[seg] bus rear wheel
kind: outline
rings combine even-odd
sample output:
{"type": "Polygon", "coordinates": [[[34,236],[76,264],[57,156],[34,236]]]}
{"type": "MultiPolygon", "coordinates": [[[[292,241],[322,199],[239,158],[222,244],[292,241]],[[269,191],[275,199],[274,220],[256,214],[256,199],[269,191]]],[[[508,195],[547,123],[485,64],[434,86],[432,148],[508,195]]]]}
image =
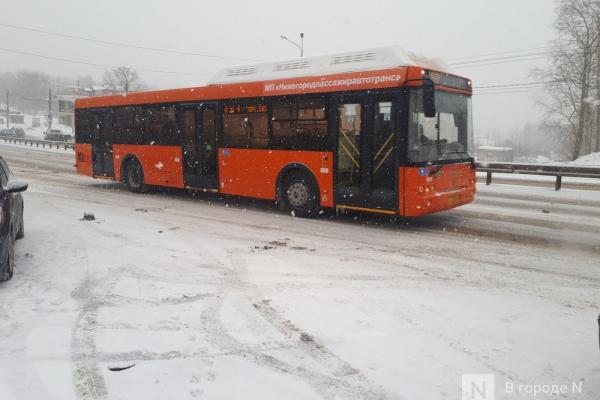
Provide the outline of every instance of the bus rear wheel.
{"type": "Polygon", "coordinates": [[[124,170],[124,179],[127,186],[130,191],[137,193],[143,193],[148,189],[144,183],[144,175],[142,167],[138,161],[134,159],[130,159],[126,164],[124,170]]]}
{"type": "Polygon", "coordinates": [[[319,195],[317,186],[312,177],[305,173],[300,171],[295,171],[290,173],[285,177],[283,187],[283,198],[287,207],[294,216],[305,218],[315,217],[318,213],[319,209],[319,195]]]}

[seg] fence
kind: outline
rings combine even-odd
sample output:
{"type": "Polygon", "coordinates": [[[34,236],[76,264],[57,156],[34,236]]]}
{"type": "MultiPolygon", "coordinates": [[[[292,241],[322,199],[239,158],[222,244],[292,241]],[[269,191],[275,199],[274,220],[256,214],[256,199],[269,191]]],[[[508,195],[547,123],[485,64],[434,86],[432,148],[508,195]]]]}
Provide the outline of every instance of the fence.
{"type": "MultiPolygon", "coordinates": [[[[600,179],[600,167],[575,166],[567,165],[523,164],[499,162],[478,162],[476,164],[478,172],[486,172],[486,185],[491,185],[493,173],[516,174],[550,176],[555,176],[555,190],[560,190],[562,186],[562,177],[594,178],[600,179]]],[[[40,147],[72,149],[74,150],[74,143],[68,142],[51,141],[21,138],[7,137],[3,137],[4,142],[40,147]]]]}
{"type": "Polygon", "coordinates": [[[65,150],[70,149],[74,150],[74,143],[72,142],[51,141],[32,139],[21,138],[9,137],[2,137],[5,143],[10,143],[21,144],[26,145],[45,148],[46,147],[59,149],[64,148],[65,150]]]}
{"type": "Polygon", "coordinates": [[[555,186],[555,190],[560,190],[562,186],[562,177],[595,178],[600,179],[600,167],[594,167],[550,164],[546,165],[542,164],[524,164],[497,162],[476,162],[478,172],[486,172],[486,185],[492,184],[492,173],[517,174],[551,176],[556,176],[555,186]]]}

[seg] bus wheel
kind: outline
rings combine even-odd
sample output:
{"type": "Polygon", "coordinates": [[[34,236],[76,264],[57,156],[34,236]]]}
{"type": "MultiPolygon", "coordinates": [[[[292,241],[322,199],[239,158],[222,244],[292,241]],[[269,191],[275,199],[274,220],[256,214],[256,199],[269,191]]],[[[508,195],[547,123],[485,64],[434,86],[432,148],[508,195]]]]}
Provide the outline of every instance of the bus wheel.
{"type": "Polygon", "coordinates": [[[124,170],[125,174],[125,182],[129,190],[136,193],[142,193],[146,191],[146,186],[144,183],[144,175],[143,170],[139,162],[134,159],[130,159],[127,163],[124,170]]]}
{"type": "Polygon", "coordinates": [[[295,171],[288,174],[285,178],[283,188],[283,198],[288,209],[291,210],[294,216],[306,218],[317,216],[319,207],[319,195],[317,186],[313,179],[303,172],[299,171],[295,171]]]}

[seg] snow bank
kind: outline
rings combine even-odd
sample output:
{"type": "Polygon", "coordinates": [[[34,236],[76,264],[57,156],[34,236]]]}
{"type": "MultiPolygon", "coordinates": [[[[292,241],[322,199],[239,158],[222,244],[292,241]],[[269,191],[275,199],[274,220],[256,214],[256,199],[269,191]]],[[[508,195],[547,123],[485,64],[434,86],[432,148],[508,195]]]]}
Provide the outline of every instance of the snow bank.
{"type": "Polygon", "coordinates": [[[600,166],[600,152],[596,153],[593,153],[583,156],[572,162],[572,163],[576,165],[589,166],[600,166]]]}

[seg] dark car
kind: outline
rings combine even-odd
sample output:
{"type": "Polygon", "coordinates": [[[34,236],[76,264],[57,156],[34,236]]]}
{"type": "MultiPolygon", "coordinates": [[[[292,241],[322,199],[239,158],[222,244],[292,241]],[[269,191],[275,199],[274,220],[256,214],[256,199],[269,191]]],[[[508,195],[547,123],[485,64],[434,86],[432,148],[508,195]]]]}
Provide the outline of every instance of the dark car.
{"type": "Polygon", "coordinates": [[[2,157],[0,157],[0,281],[6,281],[12,278],[14,267],[14,245],[16,239],[20,239],[24,237],[24,224],[23,215],[24,205],[21,193],[27,189],[28,184],[22,181],[18,181],[2,157]]]}
{"type": "Polygon", "coordinates": [[[71,141],[72,139],[72,135],[65,133],[63,133],[60,129],[56,129],[52,128],[53,129],[48,129],[45,134],[44,140],[49,141],[71,141]]]}
{"type": "Polygon", "coordinates": [[[16,128],[12,127],[14,128],[9,128],[1,130],[0,132],[0,136],[7,137],[15,137],[20,138],[25,137],[25,131],[21,128],[16,128]]]}

